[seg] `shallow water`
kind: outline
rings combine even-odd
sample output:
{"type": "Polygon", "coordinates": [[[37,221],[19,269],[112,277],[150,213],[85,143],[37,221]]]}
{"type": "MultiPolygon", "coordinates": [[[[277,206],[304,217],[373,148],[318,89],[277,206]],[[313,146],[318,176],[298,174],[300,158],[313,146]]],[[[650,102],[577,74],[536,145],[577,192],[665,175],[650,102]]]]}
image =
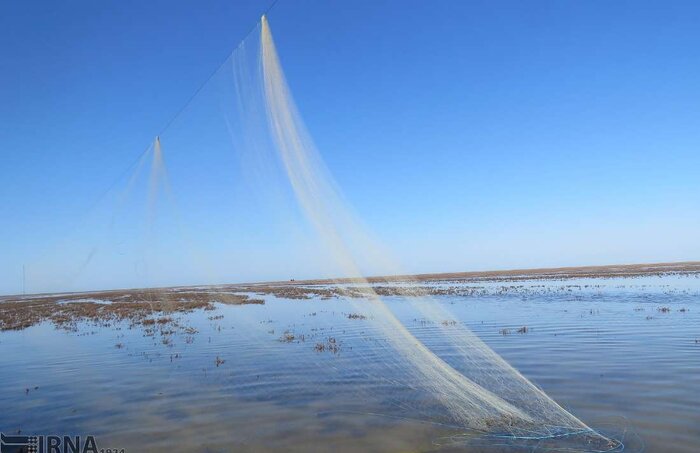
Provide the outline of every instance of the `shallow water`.
{"type": "MultiPolygon", "coordinates": [[[[373,328],[371,310],[363,311],[360,304],[342,299],[285,300],[267,296],[265,305],[217,306],[216,310],[174,315],[199,332],[149,336],[125,323],[113,325],[81,325],[77,332],[58,330],[48,322],[20,331],[0,332],[0,348],[5,366],[0,369],[0,430],[4,433],[51,434],[94,434],[100,448],[123,447],[130,451],[449,451],[522,451],[495,439],[463,439],[461,429],[436,423],[440,418],[431,401],[412,401],[413,390],[398,385],[391,373],[400,369],[392,366],[380,334],[373,328]],[[368,319],[348,319],[350,313],[364,315],[368,319]]],[[[698,451],[700,431],[700,277],[684,276],[550,281],[484,282],[435,282],[430,284],[453,289],[454,295],[436,297],[458,319],[555,400],[593,428],[624,440],[627,451],[698,451]]],[[[385,301],[410,330],[433,351],[459,369],[436,326],[426,322],[401,297],[385,297],[385,301]]],[[[540,444],[528,448],[543,451],[551,446],[540,444]]]]}

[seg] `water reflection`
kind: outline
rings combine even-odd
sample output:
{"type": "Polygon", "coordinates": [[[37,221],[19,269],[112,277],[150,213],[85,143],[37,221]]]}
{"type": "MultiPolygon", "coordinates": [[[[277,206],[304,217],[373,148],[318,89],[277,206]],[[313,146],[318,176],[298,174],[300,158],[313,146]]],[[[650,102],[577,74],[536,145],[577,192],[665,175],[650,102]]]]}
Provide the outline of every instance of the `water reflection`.
{"type": "MultiPolygon", "coordinates": [[[[398,385],[391,373],[402,373],[401,364],[387,356],[382,337],[372,327],[370,310],[357,314],[357,306],[342,299],[285,300],[267,294],[264,305],[217,305],[215,309],[173,315],[198,333],[172,332],[166,344],[158,333],[151,336],[125,322],[104,327],[82,323],[76,331],[58,330],[50,323],[0,334],[0,348],[5,366],[0,369],[0,408],[0,431],[7,433],[95,434],[101,446],[121,446],[134,451],[419,451],[463,449],[492,451],[513,450],[515,446],[484,439],[440,423],[440,406],[418,391],[398,385]]],[[[437,299],[509,362],[561,404],[592,427],[625,434],[630,443],[654,451],[694,451],[700,439],[697,408],[700,404],[700,334],[698,325],[700,280],[692,276],[552,281],[484,282],[473,283],[441,282],[434,285],[457,289],[437,299]]],[[[391,308],[415,336],[454,367],[464,366],[438,333],[439,327],[425,321],[399,297],[386,297],[391,308]]]]}

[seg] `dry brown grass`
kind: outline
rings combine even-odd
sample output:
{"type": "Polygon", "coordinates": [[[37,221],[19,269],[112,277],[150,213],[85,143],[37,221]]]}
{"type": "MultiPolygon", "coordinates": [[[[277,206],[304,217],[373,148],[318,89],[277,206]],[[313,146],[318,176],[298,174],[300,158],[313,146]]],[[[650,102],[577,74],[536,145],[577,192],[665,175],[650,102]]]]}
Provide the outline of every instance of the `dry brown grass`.
{"type": "Polygon", "coordinates": [[[155,289],[151,290],[134,290],[65,294],[45,296],[7,298],[0,303],[0,330],[21,330],[46,321],[51,322],[58,327],[73,331],[79,321],[90,321],[105,326],[121,321],[128,321],[133,325],[151,326],[173,324],[173,319],[170,315],[174,313],[186,313],[198,309],[214,309],[214,303],[220,303],[233,305],[246,304],[260,304],[265,302],[259,299],[253,299],[244,294],[221,293],[213,291],[184,291],[173,289],[155,289]],[[106,303],[96,303],[85,299],[101,300],[106,303]]]}

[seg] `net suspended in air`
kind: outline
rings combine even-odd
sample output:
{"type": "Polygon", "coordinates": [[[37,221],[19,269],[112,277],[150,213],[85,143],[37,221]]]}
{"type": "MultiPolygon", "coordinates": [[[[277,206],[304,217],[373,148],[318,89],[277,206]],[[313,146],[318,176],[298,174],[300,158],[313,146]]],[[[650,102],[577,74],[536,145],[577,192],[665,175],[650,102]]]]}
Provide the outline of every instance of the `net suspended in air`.
{"type": "MultiPolygon", "coordinates": [[[[417,339],[397,318],[376,293],[369,288],[366,299],[354,302],[361,308],[371,307],[373,323],[386,340],[385,347],[393,352],[390,367],[401,370],[400,384],[412,387],[430,396],[434,403],[416,407],[407,402],[402,407],[410,408],[412,417],[438,418],[441,422],[504,439],[536,440],[563,439],[574,449],[606,451],[618,448],[619,444],[597,433],[546,395],[511,366],[461,323],[443,322],[454,319],[441,304],[409,284],[405,300],[426,319],[444,327],[439,334],[458,352],[458,370],[417,339]]],[[[401,267],[365,229],[347,205],[307,130],[295,105],[278,57],[268,22],[263,15],[260,25],[259,42],[253,37],[244,42],[232,55],[231,64],[235,97],[236,121],[229,121],[232,135],[239,149],[248,155],[249,163],[256,166],[260,181],[286,181],[300,210],[321,242],[340,277],[371,288],[363,276],[363,263],[371,262],[378,275],[406,275],[401,267]]]]}
{"type": "MultiPolygon", "coordinates": [[[[349,207],[308,132],[287,85],[268,23],[264,15],[256,30],[238,46],[184,112],[150,148],[153,161],[148,188],[148,237],[150,285],[169,284],[156,273],[178,280],[184,273],[193,280],[225,281],[247,279],[242,275],[198,274],[200,268],[235,268],[236,264],[253,273],[277,265],[279,274],[291,268],[290,259],[301,247],[342,283],[351,282],[365,291],[365,298],[350,298],[350,302],[369,314],[373,332],[382,338],[382,365],[363,372],[374,377],[390,376],[392,385],[411,390],[411,396],[379,394],[375,389],[357,395],[364,399],[388,401],[392,414],[463,429],[465,441],[477,435],[497,442],[522,443],[537,442],[538,446],[557,450],[610,451],[622,449],[621,444],[594,431],[535,386],[449,313],[445,306],[419,289],[419,285],[407,285],[395,289],[414,312],[437,327],[440,339],[452,349],[449,359],[422,342],[405,326],[366,279],[365,275],[406,275],[400,263],[372,236],[349,207]],[[221,236],[196,239],[226,243],[237,251],[219,261],[231,260],[231,265],[187,267],[185,263],[202,262],[180,253],[169,232],[178,219],[162,220],[153,215],[160,190],[187,207],[195,231],[199,215],[223,226],[221,236]],[[273,260],[259,251],[270,246],[272,238],[277,243],[287,242],[273,260]],[[192,177],[195,168],[198,174],[207,174],[207,185],[192,177]],[[170,165],[166,174],[163,154],[170,165]],[[171,188],[168,181],[178,181],[171,188]]],[[[202,255],[215,255],[220,246],[202,255]]],[[[98,262],[93,273],[101,274],[98,262]]]]}

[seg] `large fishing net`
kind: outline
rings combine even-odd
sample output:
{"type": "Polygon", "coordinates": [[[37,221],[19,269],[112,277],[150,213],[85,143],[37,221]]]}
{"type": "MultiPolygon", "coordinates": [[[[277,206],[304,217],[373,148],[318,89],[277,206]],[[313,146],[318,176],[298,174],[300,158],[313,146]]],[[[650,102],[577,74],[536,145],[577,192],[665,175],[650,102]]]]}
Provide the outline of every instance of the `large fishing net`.
{"type": "Polygon", "coordinates": [[[365,231],[349,210],[304,125],[287,85],[268,23],[263,16],[260,28],[260,42],[248,42],[232,56],[234,83],[240,99],[238,117],[244,128],[237,131],[248,141],[248,146],[254,153],[267,153],[267,169],[279,164],[285,179],[291,185],[296,201],[327,250],[340,276],[362,285],[367,292],[365,300],[356,303],[372,306],[373,320],[387,339],[386,346],[394,351],[395,361],[402,365],[404,384],[431,395],[446,410],[438,412],[443,422],[477,431],[516,440],[576,437],[581,449],[608,450],[616,447],[615,443],[597,434],[525,378],[426,294],[415,294],[420,290],[418,285],[405,285],[405,292],[412,292],[406,299],[423,318],[442,327],[441,334],[457,351],[461,364],[459,372],[415,338],[387,307],[363,277],[360,263],[372,261],[381,276],[406,274],[365,231]],[[263,123],[257,127],[246,127],[250,122],[263,123]],[[256,134],[262,132],[266,140],[260,140],[256,134]],[[249,55],[256,57],[251,63],[249,55]]]}
{"type": "MultiPolygon", "coordinates": [[[[448,442],[458,444],[479,438],[483,444],[513,445],[579,451],[609,451],[621,449],[621,444],[598,433],[555,402],[485,344],[441,304],[407,278],[392,291],[422,319],[433,324],[442,343],[450,346],[450,357],[444,357],[418,338],[392,311],[365,276],[371,275],[405,275],[405,270],[363,226],[342,195],[305,126],[286,81],[267,20],[263,17],[257,28],[233,52],[187,108],[133,166],[125,187],[128,192],[138,185],[149,157],[152,165],[144,187],[150,195],[139,208],[153,214],[160,199],[187,207],[187,222],[175,215],[147,219],[142,246],[149,251],[141,266],[137,263],[133,271],[151,275],[150,283],[169,284],[166,274],[176,280],[187,274],[192,280],[215,281],[247,277],[227,275],[207,265],[196,249],[207,249],[201,256],[216,254],[215,238],[223,248],[236,249],[235,255],[225,259],[245,261],[253,276],[261,270],[292,274],[292,257],[318,261],[338,285],[364,292],[362,297],[348,300],[368,316],[373,332],[381,337],[381,366],[356,366],[369,379],[390,376],[392,385],[411,390],[411,398],[397,394],[358,391],[358,398],[386,400],[393,414],[460,429],[465,436],[452,436],[448,442]],[[198,227],[197,216],[205,217],[227,234],[223,237],[211,234],[212,244],[206,241],[210,233],[198,227]],[[209,173],[209,186],[191,177],[187,169],[196,168],[198,174],[209,173]],[[176,230],[183,243],[175,245],[164,232],[176,230]]],[[[88,258],[77,267],[84,278],[99,283],[102,272],[95,249],[81,250],[88,258]]],[[[131,253],[118,237],[112,258],[131,253]]],[[[118,221],[129,224],[133,219],[105,215],[109,229],[118,221]]],[[[113,200],[121,211],[123,202],[121,194],[113,200]]],[[[125,268],[131,269],[133,263],[125,259],[125,268]]],[[[127,236],[129,228],[116,228],[127,236]]]]}

